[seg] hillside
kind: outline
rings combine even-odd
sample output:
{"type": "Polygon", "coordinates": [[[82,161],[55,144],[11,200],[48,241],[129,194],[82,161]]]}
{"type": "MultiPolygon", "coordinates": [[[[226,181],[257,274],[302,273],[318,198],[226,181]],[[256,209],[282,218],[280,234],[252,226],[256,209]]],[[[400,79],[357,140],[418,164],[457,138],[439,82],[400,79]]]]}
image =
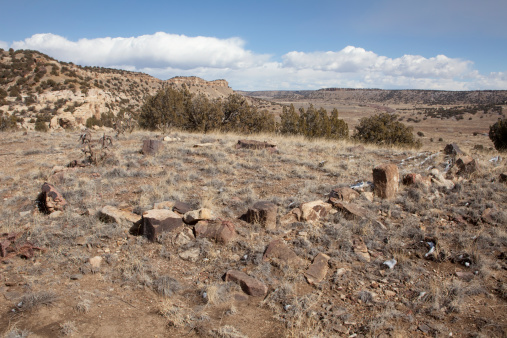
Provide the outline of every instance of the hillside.
{"type": "Polygon", "coordinates": [[[50,123],[51,128],[85,125],[87,118],[94,117],[100,119],[102,114],[132,114],[137,112],[147,96],[155,94],[159,89],[169,85],[179,86],[186,84],[191,93],[203,93],[210,98],[222,98],[234,93],[225,80],[208,81],[195,77],[177,77],[163,81],[146,74],[98,67],[83,67],[55,60],[46,55],[35,51],[21,50],[17,51],[0,51],[0,112],[10,116],[14,115],[20,126],[27,129],[34,129],[34,121],[38,118],[50,123]]]}

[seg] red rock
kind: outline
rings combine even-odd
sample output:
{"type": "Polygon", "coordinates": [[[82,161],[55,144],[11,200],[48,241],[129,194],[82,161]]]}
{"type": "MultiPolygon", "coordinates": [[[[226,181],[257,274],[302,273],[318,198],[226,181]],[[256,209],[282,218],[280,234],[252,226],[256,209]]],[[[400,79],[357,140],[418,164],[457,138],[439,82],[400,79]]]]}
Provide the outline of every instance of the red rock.
{"type": "Polygon", "coordinates": [[[240,271],[234,270],[230,270],[226,272],[225,281],[229,281],[237,283],[241,287],[243,291],[249,295],[256,297],[264,297],[267,293],[268,288],[265,284],[258,280],[240,271]]]}
{"type": "Polygon", "coordinates": [[[279,239],[270,242],[263,256],[263,261],[269,261],[272,259],[276,259],[281,261],[290,266],[299,266],[303,263],[302,259],[297,256],[284,242],[283,240],[279,239]]]}
{"type": "Polygon", "coordinates": [[[456,165],[457,165],[459,169],[457,173],[458,175],[463,176],[467,176],[476,172],[479,171],[479,166],[477,161],[471,157],[469,156],[463,156],[456,161],[456,165]]]}
{"type": "Polygon", "coordinates": [[[235,226],[232,222],[228,221],[220,220],[216,220],[214,221],[200,221],[195,225],[194,230],[197,238],[208,238],[220,243],[227,243],[231,241],[236,237],[236,233],[235,226]]]}
{"type": "Polygon", "coordinates": [[[358,237],[353,240],[353,249],[354,251],[359,257],[367,262],[370,262],[370,257],[367,246],[366,246],[364,242],[361,238],[358,237]]]}
{"type": "Polygon", "coordinates": [[[310,284],[316,284],[321,282],[325,278],[328,271],[328,262],[330,258],[327,254],[319,253],[314,259],[313,263],[309,267],[305,272],[305,276],[310,284]]]}
{"type": "Polygon", "coordinates": [[[270,202],[264,201],[259,201],[253,205],[253,207],[248,210],[246,216],[246,221],[250,223],[259,223],[268,230],[272,230],[276,229],[276,223],[278,210],[278,206],[270,202]]]}
{"type": "Polygon", "coordinates": [[[332,209],[332,205],[319,200],[318,201],[314,201],[301,204],[300,208],[302,213],[301,220],[306,221],[316,221],[328,215],[329,211],[332,209]]]}
{"type": "Polygon", "coordinates": [[[391,199],[395,197],[398,191],[399,179],[399,174],[398,167],[394,164],[385,164],[377,167],[373,169],[373,174],[374,188],[375,194],[381,198],[386,199],[391,199]]]}
{"type": "Polygon", "coordinates": [[[348,220],[361,219],[366,217],[367,215],[367,210],[355,204],[351,203],[346,203],[340,202],[333,198],[329,198],[335,208],[340,212],[342,213],[344,217],[348,220]]]}
{"type": "Polygon", "coordinates": [[[63,211],[67,205],[66,201],[60,192],[52,185],[46,182],[43,185],[41,189],[41,193],[38,198],[40,209],[41,210],[46,213],[51,213],[55,211],[63,211]]]}

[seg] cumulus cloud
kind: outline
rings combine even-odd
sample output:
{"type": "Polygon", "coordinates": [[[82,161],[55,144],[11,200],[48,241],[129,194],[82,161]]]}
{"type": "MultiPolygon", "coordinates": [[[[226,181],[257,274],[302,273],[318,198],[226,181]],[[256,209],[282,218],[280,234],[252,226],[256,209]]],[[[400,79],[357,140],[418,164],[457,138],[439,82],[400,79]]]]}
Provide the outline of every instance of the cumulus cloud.
{"type": "Polygon", "coordinates": [[[220,39],[212,37],[204,37],[200,36],[194,37],[159,32],[152,35],[125,38],[121,37],[113,38],[109,37],[92,39],[81,39],[75,42],[54,34],[36,34],[24,40],[12,43],[14,49],[34,49],[48,54],[63,61],[71,61],[79,64],[103,66],[120,65],[130,65],[137,68],[152,67],[157,68],[170,66],[182,69],[189,69],[202,66],[214,68],[241,68],[254,66],[267,60],[269,56],[256,54],[244,49],[244,41],[238,38],[220,39]]]}
{"type": "Polygon", "coordinates": [[[6,50],[10,47],[9,46],[8,43],[0,40],[0,48],[6,50]]]}
{"type": "Polygon", "coordinates": [[[349,46],[337,51],[317,52],[290,51],[277,60],[267,54],[259,54],[245,49],[245,42],[239,38],[220,39],[212,37],[191,37],[160,32],[152,35],[126,38],[111,38],[83,39],[72,41],[54,34],[37,34],[22,41],[14,42],[11,47],[15,49],[29,49],[38,50],[60,60],[83,65],[102,66],[143,72],[162,79],[178,76],[198,76],[208,80],[223,78],[229,81],[232,88],[245,90],[280,89],[317,89],[325,87],[427,89],[456,90],[491,89],[507,89],[507,73],[492,73],[488,75],[479,74],[473,67],[473,62],[441,55],[427,58],[419,55],[404,55],[397,58],[390,58],[359,47],[349,46]]]}

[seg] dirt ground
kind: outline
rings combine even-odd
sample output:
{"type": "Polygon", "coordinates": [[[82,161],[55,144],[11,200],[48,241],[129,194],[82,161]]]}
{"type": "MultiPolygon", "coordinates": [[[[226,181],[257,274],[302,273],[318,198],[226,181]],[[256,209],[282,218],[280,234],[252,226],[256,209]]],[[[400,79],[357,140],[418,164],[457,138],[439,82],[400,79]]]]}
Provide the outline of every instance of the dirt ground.
{"type": "MultiPolygon", "coordinates": [[[[72,161],[85,159],[77,132],[0,132],[0,197],[2,202],[1,241],[6,249],[0,260],[0,334],[6,337],[164,337],[168,336],[253,337],[407,337],[505,337],[507,333],[507,212],[507,184],[499,182],[499,175],[507,170],[506,160],[489,161],[498,155],[485,133],[496,116],[486,116],[482,119],[443,121],[432,119],[420,122],[414,130],[424,132],[422,150],[363,146],[345,142],[312,141],[267,135],[248,138],[277,144],[278,152],[235,148],[238,139],[246,137],[229,134],[154,133],[136,132],[113,139],[113,146],[99,163],[75,168],[65,167],[72,161]],[[480,170],[464,177],[451,168],[453,188],[401,185],[394,200],[368,199],[368,185],[354,202],[365,210],[366,217],[350,220],[336,210],[315,221],[281,222],[285,215],[305,201],[326,200],[332,188],[349,186],[359,181],[372,181],[372,169],[381,164],[396,163],[402,176],[410,172],[428,176],[431,167],[443,171],[451,159],[442,152],[446,144],[454,142],[480,163],[480,170]],[[188,226],[180,233],[165,233],[153,242],[130,233],[132,222],[105,223],[97,215],[106,204],[139,214],[161,201],[183,201],[195,209],[208,207],[216,216],[233,222],[238,236],[226,244],[192,236],[192,226],[188,226]],[[259,199],[277,204],[279,222],[275,231],[238,219],[259,199]],[[40,212],[35,203],[44,182],[52,183],[69,203],[64,211],[48,215],[40,212]],[[222,279],[230,268],[244,272],[268,286],[266,297],[250,297],[236,284],[222,279]],[[261,259],[268,244],[279,238],[305,263],[297,268],[283,261],[261,259]],[[323,281],[311,286],[303,274],[319,252],[329,256],[328,270],[323,281]],[[139,153],[144,139],[160,139],[168,135],[173,138],[158,154],[150,156],[139,153]],[[367,246],[370,262],[359,257],[353,245],[358,238],[367,246]],[[184,259],[182,253],[197,249],[196,260],[184,259]],[[397,264],[390,270],[383,262],[394,258],[397,264]],[[180,243],[181,233],[187,233],[190,240],[180,243]],[[92,265],[93,257],[101,257],[99,266],[92,265]],[[211,146],[193,147],[206,142],[211,146]]],[[[345,109],[341,115],[351,125],[360,115],[348,115],[345,109]]],[[[93,141],[102,136],[102,132],[93,132],[93,141]]]]}

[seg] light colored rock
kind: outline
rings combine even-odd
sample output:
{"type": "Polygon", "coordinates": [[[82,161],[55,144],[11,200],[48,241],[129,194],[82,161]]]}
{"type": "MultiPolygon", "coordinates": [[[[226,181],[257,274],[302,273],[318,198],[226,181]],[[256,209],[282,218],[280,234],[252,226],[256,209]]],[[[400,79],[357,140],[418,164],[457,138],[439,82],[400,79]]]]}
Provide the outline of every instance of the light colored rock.
{"type": "Polygon", "coordinates": [[[89,259],[89,262],[92,268],[92,270],[98,271],[100,268],[102,260],[102,257],[100,256],[96,256],[89,259]]]}
{"type": "Polygon", "coordinates": [[[100,210],[98,215],[100,220],[107,223],[111,222],[115,222],[119,224],[124,222],[135,223],[141,220],[141,216],[126,210],[122,210],[117,208],[113,206],[107,205],[100,210]]]}
{"type": "Polygon", "coordinates": [[[369,254],[368,251],[367,247],[364,242],[360,237],[356,237],[353,241],[353,249],[357,256],[361,259],[369,263],[371,259],[369,254]]]}
{"type": "Polygon", "coordinates": [[[332,208],[332,205],[321,200],[316,200],[318,201],[314,201],[301,204],[300,208],[302,213],[301,219],[305,221],[316,221],[328,215],[328,214],[332,208]]]}
{"type": "Polygon", "coordinates": [[[200,251],[201,250],[197,247],[194,247],[180,253],[179,252],[179,257],[184,260],[188,261],[195,262],[199,259],[200,251]]]}
{"type": "Polygon", "coordinates": [[[185,213],[183,217],[183,221],[187,224],[194,224],[202,220],[211,220],[215,219],[215,217],[213,213],[210,209],[205,208],[201,208],[201,209],[189,211],[185,213]]]}
{"type": "Polygon", "coordinates": [[[332,190],[329,196],[330,199],[333,198],[336,200],[339,200],[347,203],[359,197],[361,195],[356,191],[348,187],[340,187],[332,190]]]}
{"type": "Polygon", "coordinates": [[[172,210],[175,204],[175,202],[171,201],[164,201],[162,202],[154,203],[154,205],[153,209],[163,209],[172,210]]]}
{"type": "Polygon", "coordinates": [[[435,168],[430,171],[431,182],[438,187],[445,187],[446,189],[450,189],[454,188],[455,184],[450,180],[447,180],[442,173],[439,172],[438,169],[435,168]]]}

